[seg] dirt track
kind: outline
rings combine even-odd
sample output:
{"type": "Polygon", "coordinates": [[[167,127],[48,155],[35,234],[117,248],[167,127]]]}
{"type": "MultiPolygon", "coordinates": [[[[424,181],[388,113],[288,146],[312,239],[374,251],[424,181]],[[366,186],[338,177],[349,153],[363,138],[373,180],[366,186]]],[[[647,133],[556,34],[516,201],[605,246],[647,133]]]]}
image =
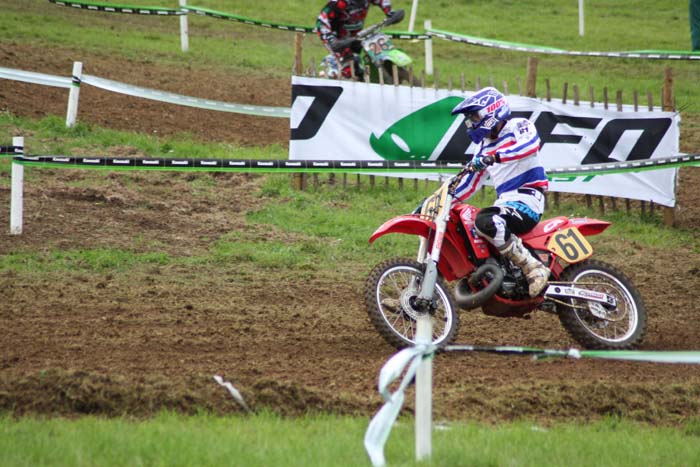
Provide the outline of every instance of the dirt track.
{"type": "MultiPolygon", "coordinates": [[[[314,409],[370,415],[380,406],[375,384],[379,368],[393,352],[372,329],[361,302],[362,281],[337,282],[318,276],[299,279],[274,270],[259,271],[247,264],[164,266],[156,262],[120,274],[54,273],[0,273],[0,410],[74,415],[88,413],[145,415],[166,406],[190,412],[204,407],[221,413],[238,410],[228,396],[211,378],[216,372],[235,382],[250,404],[292,414],[314,409]]],[[[250,237],[260,234],[258,226],[246,224],[245,213],[253,204],[260,177],[229,174],[113,174],[97,188],[86,188],[94,174],[77,171],[32,171],[26,187],[25,234],[12,238],[4,228],[0,240],[0,252],[37,252],[102,247],[185,256],[206,250],[212,241],[235,229],[250,237]],[[210,187],[202,193],[193,187],[200,178],[210,187]]],[[[543,420],[586,419],[613,414],[659,423],[672,423],[700,414],[700,368],[691,366],[556,360],[536,363],[523,358],[477,355],[441,355],[436,358],[435,410],[438,418],[472,418],[492,421],[525,417],[543,420]]],[[[602,236],[595,243],[605,260],[621,266],[641,288],[650,314],[645,349],[699,349],[700,252],[687,248],[677,252],[644,248],[602,236]]],[[[276,143],[287,146],[288,121],[241,116],[178,107],[121,96],[85,87],[81,92],[81,120],[100,125],[166,135],[188,130],[199,138],[250,145],[276,143]]],[[[86,60],[91,74],[155,88],[193,95],[203,92],[192,83],[209,82],[205,97],[240,103],[286,105],[289,101],[289,82],[236,79],[237,86],[226,86],[228,78],[196,70],[159,69],[148,63],[128,63],[94,55],[86,60]]],[[[501,320],[465,313],[459,342],[562,347],[572,345],[554,316],[536,312],[532,320],[501,320]]],[[[0,108],[21,116],[64,115],[65,90],[0,81],[0,108]]],[[[0,66],[64,75],[73,59],[58,48],[50,56],[22,46],[0,46],[0,66]]],[[[681,170],[679,227],[698,234],[700,169],[681,170]]],[[[9,186],[6,179],[0,190],[2,218],[9,218],[9,186]]],[[[700,135],[683,134],[681,150],[698,151],[700,135]]]]}

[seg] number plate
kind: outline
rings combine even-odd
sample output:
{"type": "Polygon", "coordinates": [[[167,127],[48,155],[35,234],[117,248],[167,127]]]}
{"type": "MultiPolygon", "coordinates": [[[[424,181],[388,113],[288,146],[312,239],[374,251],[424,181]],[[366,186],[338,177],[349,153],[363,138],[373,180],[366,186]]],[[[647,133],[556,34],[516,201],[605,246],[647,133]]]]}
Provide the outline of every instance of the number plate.
{"type": "Polygon", "coordinates": [[[570,227],[556,232],[552,237],[547,245],[548,249],[569,263],[577,263],[589,257],[593,254],[593,250],[591,246],[585,238],[576,227],[570,227]]]}
{"type": "Polygon", "coordinates": [[[388,51],[393,49],[394,47],[390,37],[382,34],[372,36],[365,40],[362,44],[367,53],[372,60],[376,60],[376,58],[384,54],[388,51]]]}
{"type": "Polygon", "coordinates": [[[441,210],[441,209],[445,207],[447,194],[447,185],[444,185],[424,201],[420,214],[431,219],[435,219],[441,210]]]}

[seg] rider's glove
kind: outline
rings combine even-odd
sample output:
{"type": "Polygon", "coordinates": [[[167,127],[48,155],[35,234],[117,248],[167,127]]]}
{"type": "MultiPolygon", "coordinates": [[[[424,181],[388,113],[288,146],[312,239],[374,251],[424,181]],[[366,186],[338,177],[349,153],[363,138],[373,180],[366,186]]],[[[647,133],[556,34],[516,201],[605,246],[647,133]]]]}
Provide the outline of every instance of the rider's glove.
{"type": "Polygon", "coordinates": [[[334,37],[330,37],[327,39],[327,43],[331,50],[336,53],[340,52],[344,48],[343,44],[339,42],[337,38],[334,37]]]}
{"type": "Polygon", "coordinates": [[[402,10],[392,10],[387,13],[386,12],[386,17],[389,19],[388,24],[395,24],[399,22],[403,19],[405,15],[405,11],[401,9],[402,10]]]}
{"type": "Polygon", "coordinates": [[[472,160],[469,163],[468,167],[470,172],[476,172],[480,171],[493,164],[495,160],[493,156],[474,156],[472,160]]]}

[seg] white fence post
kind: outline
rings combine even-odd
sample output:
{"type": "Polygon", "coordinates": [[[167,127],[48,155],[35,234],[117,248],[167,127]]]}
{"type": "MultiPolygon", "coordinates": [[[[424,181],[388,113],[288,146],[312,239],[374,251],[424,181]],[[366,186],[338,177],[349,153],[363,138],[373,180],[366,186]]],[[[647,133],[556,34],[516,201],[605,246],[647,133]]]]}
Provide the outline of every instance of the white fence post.
{"type": "MultiPolygon", "coordinates": [[[[430,459],[432,447],[432,354],[424,358],[417,369],[415,387],[415,448],[417,461],[430,459]]],[[[417,323],[416,344],[430,344],[432,341],[432,321],[428,315],[417,318],[417,323]]]]}
{"type": "Polygon", "coordinates": [[[580,0],[578,1],[579,11],[579,34],[580,36],[584,36],[584,0],[580,0]]]}
{"type": "MultiPolygon", "coordinates": [[[[22,233],[23,215],[23,184],[24,166],[18,163],[12,162],[11,169],[11,186],[10,231],[11,235],[18,235],[22,233]]],[[[22,148],[20,151],[23,152],[24,142],[24,137],[13,137],[11,145],[22,148]]]]}
{"type": "MultiPolygon", "coordinates": [[[[425,40],[425,71],[427,75],[433,75],[433,59],[432,44],[432,40],[433,39],[429,38],[425,40]]],[[[424,27],[426,31],[432,28],[431,20],[425,20],[424,27]]]]}
{"type": "Polygon", "coordinates": [[[66,120],[66,127],[71,127],[76,123],[77,117],[80,88],[82,77],[82,62],[74,62],[72,76],[72,85],[69,92],[68,104],[66,120]]]}
{"type": "MultiPolygon", "coordinates": [[[[188,29],[188,14],[184,14],[180,16],[180,28],[181,44],[181,48],[183,52],[187,52],[189,50],[188,29]]],[[[186,0],[179,0],[180,7],[186,7],[186,0]]]]}
{"type": "Polygon", "coordinates": [[[410,15],[409,23],[408,32],[413,32],[416,18],[418,2],[418,0],[413,0],[410,15]]]}

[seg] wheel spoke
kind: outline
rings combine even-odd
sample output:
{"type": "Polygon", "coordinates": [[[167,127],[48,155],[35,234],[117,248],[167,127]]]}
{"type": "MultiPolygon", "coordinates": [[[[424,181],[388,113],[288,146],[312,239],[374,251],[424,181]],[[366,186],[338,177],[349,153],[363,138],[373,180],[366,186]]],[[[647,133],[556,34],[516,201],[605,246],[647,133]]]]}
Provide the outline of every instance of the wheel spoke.
{"type": "Polygon", "coordinates": [[[611,295],[616,299],[617,305],[616,309],[608,311],[608,319],[595,317],[590,310],[590,305],[584,300],[572,300],[577,307],[574,311],[581,322],[586,327],[594,334],[607,341],[620,341],[628,338],[630,334],[634,332],[636,325],[636,307],[626,288],[610,275],[602,271],[591,270],[579,275],[574,282],[575,285],[611,295]]]}
{"type": "MultiPolygon", "coordinates": [[[[411,300],[419,292],[411,287],[422,277],[419,271],[406,267],[398,268],[388,270],[382,275],[377,284],[376,301],[379,311],[387,325],[395,332],[411,342],[415,342],[416,334],[416,320],[420,312],[414,309],[411,300]]],[[[431,317],[433,322],[433,340],[440,340],[445,338],[451,329],[451,317],[445,302],[448,300],[445,291],[440,288],[436,288],[437,309],[431,317]]]]}

